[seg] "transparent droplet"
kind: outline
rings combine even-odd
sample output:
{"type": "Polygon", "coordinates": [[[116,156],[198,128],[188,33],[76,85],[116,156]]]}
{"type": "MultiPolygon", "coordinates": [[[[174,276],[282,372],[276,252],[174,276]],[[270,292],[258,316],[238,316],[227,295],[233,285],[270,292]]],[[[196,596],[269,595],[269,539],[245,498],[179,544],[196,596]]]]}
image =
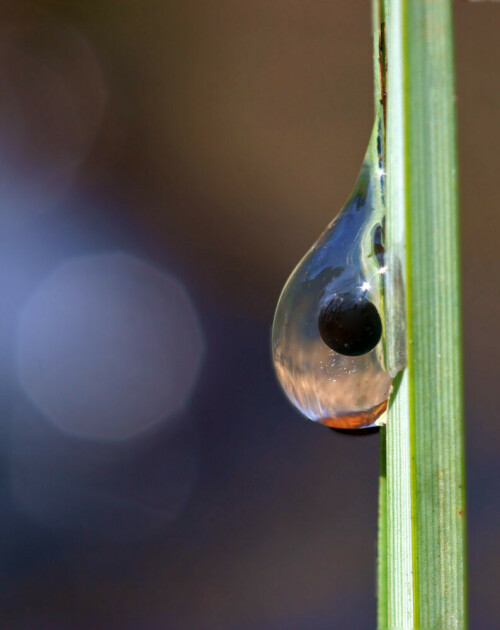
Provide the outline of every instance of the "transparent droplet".
{"type": "Polygon", "coordinates": [[[333,428],[353,429],[373,427],[383,423],[392,381],[384,363],[383,282],[386,271],[384,244],[384,174],[381,151],[381,119],[378,115],[362,168],[353,192],[345,206],[298,265],[286,283],[279,300],[274,320],[272,338],[273,360],[280,383],[291,402],[307,417],[333,428]]]}

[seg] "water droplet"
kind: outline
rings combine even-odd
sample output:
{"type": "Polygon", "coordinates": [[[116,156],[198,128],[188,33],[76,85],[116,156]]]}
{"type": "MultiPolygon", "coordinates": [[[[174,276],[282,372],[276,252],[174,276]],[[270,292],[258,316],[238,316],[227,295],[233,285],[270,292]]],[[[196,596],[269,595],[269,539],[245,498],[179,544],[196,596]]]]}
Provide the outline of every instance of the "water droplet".
{"type": "Polygon", "coordinates": [[[348,429],[368,428],[382,424],[392,382],[384,363],[383,314],[383,279],[387,270],[384,243],[384,187],[385,173],[380,152],[381,120],[379,116],[376,121],[362,168],[353,192],[343,209],[331,223],[292,273],[281,294],[274,319],[272,339],[274,365],[281,384],[288,398],[307,417],[333,428],[348,429]]]}

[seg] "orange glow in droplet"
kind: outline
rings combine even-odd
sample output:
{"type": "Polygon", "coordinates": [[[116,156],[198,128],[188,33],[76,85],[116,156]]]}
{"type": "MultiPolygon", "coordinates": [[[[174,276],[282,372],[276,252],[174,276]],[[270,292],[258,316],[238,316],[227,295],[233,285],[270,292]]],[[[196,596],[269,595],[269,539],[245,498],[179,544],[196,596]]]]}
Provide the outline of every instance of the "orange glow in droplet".
{"type": "Polygon", "coordinates": [[[335,417],[319,419],[319,422],[331,428],[342,429],[357,429],[372,426],[375,422],[387,409],[388,401],[386,400],[372,408],[363,412],[340,415],[335,417]]]}

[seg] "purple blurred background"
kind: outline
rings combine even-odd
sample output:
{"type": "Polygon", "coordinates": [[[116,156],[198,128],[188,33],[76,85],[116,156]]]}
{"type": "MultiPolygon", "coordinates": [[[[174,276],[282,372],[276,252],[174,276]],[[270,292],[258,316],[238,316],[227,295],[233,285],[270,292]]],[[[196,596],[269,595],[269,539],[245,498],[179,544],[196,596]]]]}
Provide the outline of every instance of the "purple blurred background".
{"type": "MultiPolygon", "coordinates": [[[[130,0],[4,0],[0,8],[0,393],[1,627],[10,630],[284,630],[369,629],[374,627],[378,438],[350,438],[305,421],[288,405],[275,380],[270,361],[270,326],[277,295],[290,270],[344,203],[360,167],[372,120],[371,16],[369,0],[339,3],[330,1],[130,0]]],[[[498,251],[500,216],[495,188],[498,166],[500,91],[500,4],[455,3],[462,213],[471,630],[500,628],[498,595],[500,500],[495,484],[500,474],[500,428],[497,396],[500,306],[498,251]]]]}

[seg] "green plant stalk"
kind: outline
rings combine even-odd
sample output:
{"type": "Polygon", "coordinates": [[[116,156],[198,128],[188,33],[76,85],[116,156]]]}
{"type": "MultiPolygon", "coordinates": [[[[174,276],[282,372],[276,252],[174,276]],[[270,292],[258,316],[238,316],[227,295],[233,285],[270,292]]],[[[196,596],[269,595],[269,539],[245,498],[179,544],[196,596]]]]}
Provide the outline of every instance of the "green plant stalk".
{"type": "MultiPolygon", "coordinates": [[[[385,0],[382,7],[374,0],[374,33],[378,40],[377,21],[384,20],[387,40],[387,100],[386,123],[387,217],[386,244],[394,272],[399,261],[402,275],[388,274],[385,314],[389,369],[399,371],[402,353],[401,332],[406,339],[407,364],[390,405],[387,428],[381,442],[382,458],[379,519],[378,604],[378,627],[398,630],[413,628],[444,630],[466,628],[465,526],[459,263],[457,185],[451,4],[449,0],[385,0]]],[[[376,99],[380,94],[380,87],[375,87],[376,99]]]]}
{"type": "Polygon", "coordinates": [[[386,472],[386,441],[385,428],[380,428],[380,459],[379,492],[378,527],[377,548],[377,629],[388,628],[388,586],[387,563],[387,495],[386,472]]]}
{"type": "MultiPolygon", "coordinates": [[[[377,555],[377,628],[388,628],[388,618],[387,549],[387,496],[386,473],[386,445],[385,428],[381,427],[380,432],[380,462],[379,485],[378,520],[377,555]]],[[[382,104],[382,94],[383,88],[382,84],[380,50],[382,25],[384,21],[384,7],[382,2],[378,0],[372,0],[373,48],[374,94],[375,113],[382,104]]]]}

